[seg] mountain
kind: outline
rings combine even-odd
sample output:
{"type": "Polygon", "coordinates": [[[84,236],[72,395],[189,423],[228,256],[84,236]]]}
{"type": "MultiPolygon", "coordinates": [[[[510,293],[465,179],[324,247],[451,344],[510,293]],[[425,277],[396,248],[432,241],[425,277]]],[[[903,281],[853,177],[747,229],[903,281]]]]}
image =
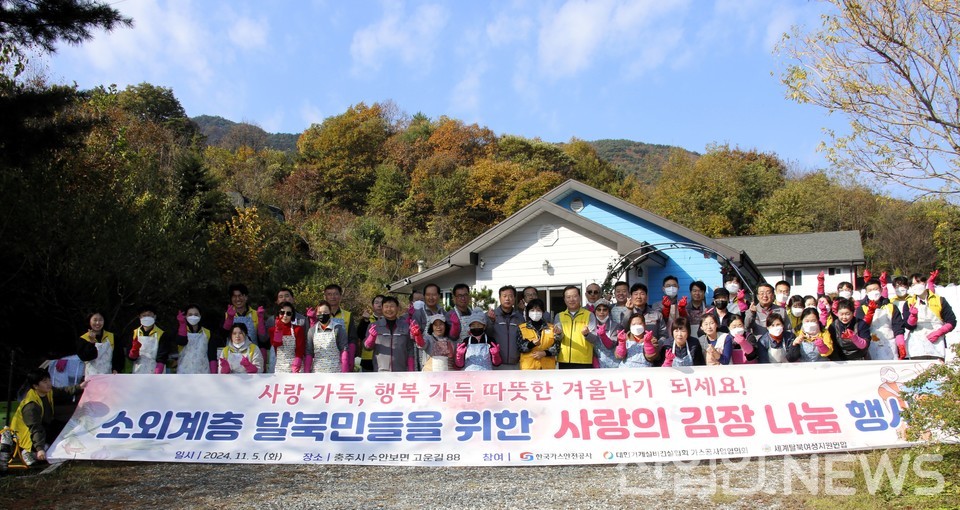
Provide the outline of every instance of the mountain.
{"type": "Polygon", "coordinates": [[[265,147],[286,152],[296,152],[296,144],[299,134],[279,133],[268,133],[257,126],[246,123],[238,123],[218,116],[202,115],[190,119],[198,125],[201,131],[207,138],[207,144],[211,146],[222,146],[229,145],[229,134],[233,131],[238,132],[242,126],[245,137],[253,136],[259,139],[265,147]]]}
{"type": "Polygon", "coordinates": [[[639,175],[644,182],[652,183],[659,179],[660,170],[669,157],[671,151],[677,149],[694,158],[699,157],[699,154],[674,146],[651,144],[622,139],[603,139],[590,142],[596,149],[600,157],[627,173],[633,173],[639,175]]]}

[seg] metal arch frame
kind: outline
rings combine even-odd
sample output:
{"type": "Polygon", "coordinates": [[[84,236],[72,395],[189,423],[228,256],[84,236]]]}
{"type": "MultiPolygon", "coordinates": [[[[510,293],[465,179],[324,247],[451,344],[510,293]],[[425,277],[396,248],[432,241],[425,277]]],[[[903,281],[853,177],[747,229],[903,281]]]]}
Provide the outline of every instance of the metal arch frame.
{"type": "Polygon", "coordinates": [[[612,286],[612,282],[617,281],[627,271],[648,259],[651,255],[675,249],[690,249],[714,255],[725,263],[720,266],[726,265],[735,271],[739,279],[747,285],[745,290],[753,299],[754,293],[752,286],[734,261],[716,250],[701,244],[685,242],[670,242],[651,244],[645,243],[641,246],[622,256],[616,263],[611,265],[603,284],[603,289],[608,289],[612,286]],[[639,252],[639,256],[631,260],[632,256],[639,252]]]}

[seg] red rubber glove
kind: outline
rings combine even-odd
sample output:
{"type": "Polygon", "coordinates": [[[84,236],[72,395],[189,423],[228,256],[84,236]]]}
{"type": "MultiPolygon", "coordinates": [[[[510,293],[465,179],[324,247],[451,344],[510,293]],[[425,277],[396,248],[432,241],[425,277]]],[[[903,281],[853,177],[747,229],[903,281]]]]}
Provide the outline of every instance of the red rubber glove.
{"type": "Polygon", "coordinates": [[[661,301],[663,312],[665,315],[669,315],[672,304],[671,300],[668,296],[664,296],[661,301]]]}
{"type": "Polygon", "coordinates": [[[409,326],[411,338],[413,338],[417,346],[423,348],[425,344],[422,332],[418,324],[414,321],[412,321],[409,326]]]}
{"type": "Polygon", "coordinates": [[[854,335],[852,330],[846,330],[841,334],[841,338],[845,340],[850,340],[854,335]]]}
{"type": "Polygon", "coordinates": [[[241,365],[249,374],[256,373],[259,371],[257,366],[250,361],[246,356],[242,356],[240,362],[241,365]]]}
{"type": "Polygon", "coordinates": [[[866,282],[870,280],[872,276],[872,274],[870,270],[865,268],[863,271],[862,277],[864,281],[864,285],[866,285],[866,282]]]}
{"type": "Polygon", "coordinates": [[[688,299],[687,296],[683,296],[678,302],[677,306],[678,308],[678,316],[683,317],[687,317],[687,312],[686,307],[688,303],[688,299]]]}
{"type": "Polygon", "coordinates": [[[888,297],[888,291],[887,287],[888,279],[888,273],[884,270],[880,275],[879,279],[881,286],[881,295],[884,299],[888,297]]]}
{"type": "Polygon", "coordinates": [[[874,318],[877,307],[877,302],[870,301],[868,305],[868,310],[864,317],[864,321],[868,326],[871,325],[874,318]]]}
{"type": "Polygon", "coordinates": [[[907,354],[906,352],[906,348],[904,335],[900,334],[895,337],[896,346],[897,346],[898,355],[899,359],[906,359],[907,354]]]}
{"type": "Polygon", "coordinates": [[[68,360],[64,358],[65,359],[60,359],[55,363],[55,367],[56,371],[62,373],[66,369],[68,362],[68,360]]]}
{"type": "Polygon", "coordinates": [[[365,348],[369,350],[374,348],[378,332],[376,324],[371,324],[368,330],[367,338],[365,339],[364,344],[365,348]]]}
{"type": "Polygon", "coordinates": [[[265,310],[263,306],[259,306],[256,312],[258,320],[257,329],[257,334],[262,337],[266,335],[265,310]]]}
{"type": "Polygon", "coordinates": [[[940,272],[937,268],[931,272],[927,281],[927,289],[934,293],[936,286],[935,282],[940,272]]]}
{"type": "Polygon", "coordinates": [[[219,373],[224,374],[230,374],[232,371],[226,358],[220,358],[219,363],[219,373]]]}
{"type": "Polygon", "coordinates": [[[135,360],[139,358],[142,345],[136,337],[133,337],[131,349],[128,357],[133,360],[135,360]]]}
{"type": "Polygon", "coordinates": [[[820,296],[825,295],[825,273],[822,271],[820,271],[817,277],[817,295],[820,296]]]}

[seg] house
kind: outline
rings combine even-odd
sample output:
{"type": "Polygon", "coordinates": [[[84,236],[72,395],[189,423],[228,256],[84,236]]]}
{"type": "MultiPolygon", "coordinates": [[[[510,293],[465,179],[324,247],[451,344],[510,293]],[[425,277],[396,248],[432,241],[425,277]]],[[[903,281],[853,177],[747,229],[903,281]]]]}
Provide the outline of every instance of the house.
{"type": "Polygon", "coordinates": [[[718,241],[735,249],[748,253],[766,281],[772,284],[784,279],[792,284],[791,294],[816,295],[817,285],[817,276],[822,270],[825,274],[825,292],[834,293],[841,282],[850,282],[861,285],[856,279],[857,270],[865,264],[863,249],[859,231],[829,232],[720,238],[718,241]]]}
{"type": "MultiPolygon", "coordinates": [[[[583,290],[589,283],[597,283],[609,290],[617,280],[646,284],[649,289],[649,301],[653,303],[662,299],[662,279],[670,274],[678,278],[682,295],[686,295],[690,282],[701,280],[711,289],[722,284],[721,269],[735,271],[752,287],[762,279],[760,271],[745,253],[580,182],[570,180],[544,195],[425,270],[388,285],[388,292],[407,293],[428,283],[438,284],[448,297],[453,285],[463,282],[476,289],[485,287],[495,291],[505,285],[538,287],[550,310],[564,310],[562,292],[567,285],[574,285],[583,290]]],[[[712,292],[708,291],[707,301],[712,300],[712,292]]]]}

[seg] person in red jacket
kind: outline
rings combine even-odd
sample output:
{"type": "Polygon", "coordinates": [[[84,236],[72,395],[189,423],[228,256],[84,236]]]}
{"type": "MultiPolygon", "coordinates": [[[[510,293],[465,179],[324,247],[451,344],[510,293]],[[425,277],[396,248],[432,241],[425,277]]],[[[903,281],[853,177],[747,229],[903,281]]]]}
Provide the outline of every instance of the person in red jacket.
{"type": "Polygon", "coordinates": [[[304,328],[293,323],[296,314],[293,304],[285,302],[280,305],[276,325],[268,329],[268,336],[271,345],[270,352],[273,363],[273,373],[299,373],[303,371],[306,348],[306,334],[304,328]]]}

